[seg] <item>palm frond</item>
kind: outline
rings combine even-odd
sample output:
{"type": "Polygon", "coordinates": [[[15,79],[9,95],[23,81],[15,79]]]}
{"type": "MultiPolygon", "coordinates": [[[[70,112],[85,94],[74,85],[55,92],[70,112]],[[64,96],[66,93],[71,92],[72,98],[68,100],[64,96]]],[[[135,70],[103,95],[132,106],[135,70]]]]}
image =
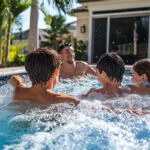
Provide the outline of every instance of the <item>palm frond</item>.
{"type": "Polygon", "coordinates": [[[17,2],[15,6],[14,5],[13,3],[11,6],[11,10],[13,15],[13,19],[15,19],[19,14],[27,9],[31,4],[31,0],[21,0],[17,2]]]}
{"type": "Polygon", "coordinates": [[[47,25],[51,25],[52,19],[52,17],[48,12],[42,4],[40,7],[40,9],[44,15],[46,17],[44,19],[47,25]]]}
{"type": "Polygon", "coordinates": [[[71,9],[73,5],[76,1],[77,0],[47,0],[50,5],[54,7],[52,8],[56,8],[61,15],[61,12],[66,13],[68,13],[71,9]]]}

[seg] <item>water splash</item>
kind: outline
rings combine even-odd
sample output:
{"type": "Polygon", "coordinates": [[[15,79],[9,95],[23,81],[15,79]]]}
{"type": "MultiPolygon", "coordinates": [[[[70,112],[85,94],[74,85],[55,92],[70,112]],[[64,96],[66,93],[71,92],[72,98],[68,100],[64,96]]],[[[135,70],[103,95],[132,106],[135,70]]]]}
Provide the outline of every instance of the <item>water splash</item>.
{"type": "MultiPolygon", "coordinates": [[[[129,149],[141,149],[145,150],[150,149],[150,114],[144,116],[134,115],[129,113],[125,110],[129,108],[133,108],[145,110],[149,110],[150,102],[150,96],[141,96],[133,94],[134,95],[127,95],[122,98],[117,98],[114,100],[104,100],[100,98],[92,100],[81,100],[81,103],[77,107],[67,104],[47,105],[43,105],[33,104],[30,102],[13,102],[8,105],[5,105],[5,107],[0,108],[0,113],[2,114],[0,118],[1,125],[0,126],[0,149],[9,149],[13,150],[28,149],[42,149],[46,150],[48,149],[57,150],[55,149],[64,150],[77,150],[81,149],[85,150],[106,149],[110,150],[129,149]],[[120,113],[114,112],[106,106],[110,106],[112,107],[120,113]]],[[[94,77],[87,77],[74,80],[64,80],[58,83],[57,88],[56,86],[55,91],[63,92],[78,96],[82,94],[88,90],[92,87],[96,87],[96,88],[100,86],[94,77]]],[[[5,92],[1,92],[1,96],[6,96],[10,91],[4,90],[5,92]]],[[[125,77],[125,84],[130,83],[130,77],[125,77]]],[[[29,87],[31,84],[28,78],[25,77],[25,81],[27,81],[29,87]]],[[[8,89],[7,84],[4,88],[8,89]]]]}

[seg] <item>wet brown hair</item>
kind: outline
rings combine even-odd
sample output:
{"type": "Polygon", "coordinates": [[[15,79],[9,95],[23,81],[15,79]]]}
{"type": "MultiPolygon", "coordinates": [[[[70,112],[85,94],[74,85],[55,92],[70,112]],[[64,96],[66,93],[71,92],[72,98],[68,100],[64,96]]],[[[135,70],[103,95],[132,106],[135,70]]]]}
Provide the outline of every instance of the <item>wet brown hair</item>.
{"type": "Polygon", "coordinates": [[[59,46],[57,50],[58,53],[62,53],[60,52],[66,47],[71,47],[72,45],[73,44],[66,42],[68,43],[65,43],[59,46]]]}
{"type": "Polygon", "coordinates": [[[142,59],[138,61],[133,65],[133,69],[138,75],[142,76],[140,75],[146,74],[148,79],[148,82],[150,82],[150,59],[142,59]]]}
{"type": "Polygon", "coordinates": [[[51,78],[53,73],[56,68],[59,68],[60,63],[58,55],[58,53],[54,50],[50,48],[40,48],[30,53],[26,56],[25,63],[25,68],[28,74],[33,86],[39,84],[42,86],[46,84],[50,79],[51,78]]]}
{"type": "Polygon", "coordinates": [[[114,53],[108,53],[103,55],[102,55],[98,61],[97,64],[96,68],[98,69],[100,73],[103,71],[105,71],[111,81],[116,80],[114,81],[120,82],[122,81],[124,72],[125,72],[125,68],[124,63],[121,57],[118,55],[114,53]]]}

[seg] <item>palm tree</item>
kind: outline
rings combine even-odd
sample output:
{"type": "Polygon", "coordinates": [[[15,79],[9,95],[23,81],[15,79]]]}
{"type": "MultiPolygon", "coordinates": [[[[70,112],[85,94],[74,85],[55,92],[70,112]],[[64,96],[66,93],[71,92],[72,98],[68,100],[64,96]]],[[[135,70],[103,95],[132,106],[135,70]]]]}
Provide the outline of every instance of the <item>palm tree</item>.
{"type": "Polygon", "coordinates": [[[6,22],[5,13],[6,4],[3,0],[0,4],[0,66],[2,63],[2,39],[4,31],[6,26],[6,22]]]}
{"type": "Polygon", "coordinates": [[[41,8],[42,11],[45,17],[44,19],[49,28],[46,30],[44,30],[48,33],[45,37],[47,40],[47,42],[45,42],[46,45],[54,48],[55,50],[57,47],[57,40],[55,39],[59,38],[65,34],[68,34],[69,32],[68,27],[70,26],[67,24],[65,24],[65,20],[66,21],[64,16],[60,15],[59,16],[55,15],[56,16],[51,16],[46,10],[45,8],[41,8]]]}
{"type": "MultiPolygon", "coordinates": [[[[37,0],[32,0],[32,4],[30,18],[30,27],[29,36],[28,51],[30,52],[35,49],[39,47],[38,36],[39,38],[38,31],[38,19],[39,15],[38,11],[39,7],[39,1],[37,0]]],[[[70,10],[71,7],[74,1],[77,1],[75,0],[47,0],[49,4],[55,6],[52,8],[57,8],[57,9],[59,13],[63,12],[65,13],[69,10],[70,10]]],[[[44,4],[44,0],[43,0],[43,4],[44,4]]]]}
{"type": "Polygon", "coordinates": [[[28,40],[29,38],[28,45],[28,50],[31,51],[38,48],[39,42],[38,25],[39,11],[38,12],[39,7],[38,9],[39,5],[38,0],[32,0],[31,8],[30,21],[30,25],[29,36],[28,40]]]}
{"type": "Polygon", "coordinates": [[[13,0],[15,1],[9,0],[4,1],[6,2],[6,6],[5,10],[6,14],[5,18],[6,16],[8,21],[7,24],[7,29],[6,44],[5,58],[5,62],[4,66],[7,66],[7,60],[10,47],[10,43],[11,31],[11,26],[13,22],[19,15],[21,13],[28,8],[31,4],[31,0],[13,0]]]}

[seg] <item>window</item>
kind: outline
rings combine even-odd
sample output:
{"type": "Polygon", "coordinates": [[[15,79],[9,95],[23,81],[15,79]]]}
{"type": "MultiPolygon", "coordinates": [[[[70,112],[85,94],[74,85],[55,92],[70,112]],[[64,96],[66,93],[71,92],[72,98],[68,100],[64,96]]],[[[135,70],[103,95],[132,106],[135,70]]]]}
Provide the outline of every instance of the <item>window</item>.
{"type": "Polygon", "coordinates": [[[107,32],[107,18],[97,18],[99,19],[94,19],[93,22],[93,47],[94,50],[92,55],[93,57],[92,62],[95,63],[96,63],[100,56],[104,54],[105,52],[106,54],[106,48],[107,32]]]}
{"type": "Polygon", "coordinates": [[[92,46],[92,61],[93,63],[97,62],[97,61],[100,56],[108,51],[111,52],[118,52],[124,60],[126,64],[132,64],[137,60],[142,58],[146,58],[148,56],[148,52],[149,22],[149,16],[142,16],[140,13],[139,17],[137,14],[131,16],[131,14],[126,15],[122,16],[119,14],[115,16],[110,16],[110,21],[107,17],[105,18],[94,18],[93,21],[93,25],[92,46]]]}

